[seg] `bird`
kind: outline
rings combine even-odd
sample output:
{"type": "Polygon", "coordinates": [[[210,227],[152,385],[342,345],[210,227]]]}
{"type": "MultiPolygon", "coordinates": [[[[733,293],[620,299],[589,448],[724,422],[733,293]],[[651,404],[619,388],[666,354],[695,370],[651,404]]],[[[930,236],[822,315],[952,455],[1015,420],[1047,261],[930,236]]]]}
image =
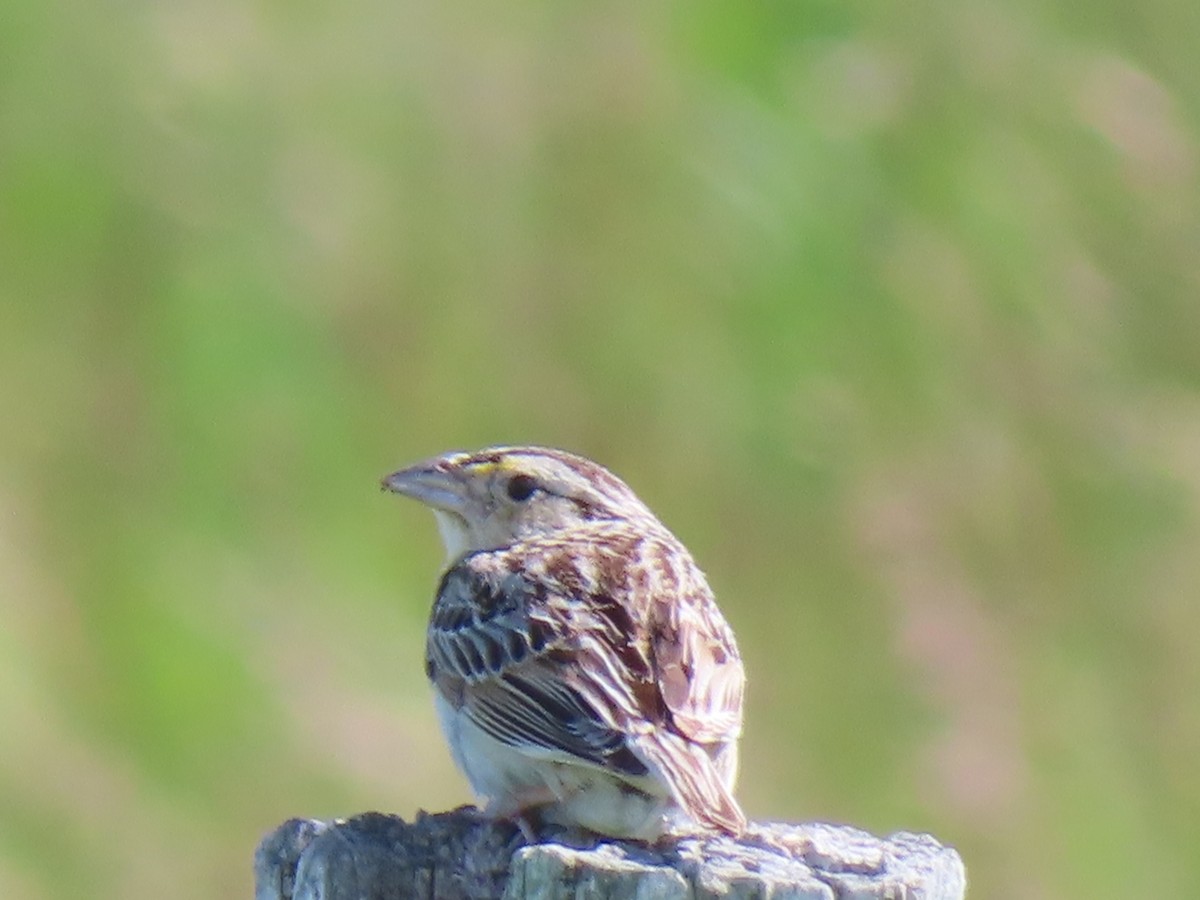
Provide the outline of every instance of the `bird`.
{"type": "Polygon", "coordinates": [[[425,665],[440,725],[455,762],[490,817],[515,820],[526,830],[528,816],[610,837],[652,842],[672,834],[698,831],[741,835],[748,825],[734,794],[746,678],[735,638],[693,556],[621,479],[599,464],[563,450],[534,446],[495,446],[472,452],[452,451],[385,476],[382,488],[427,504],[434,513],[447,556],[426,630],[425,665]]]}

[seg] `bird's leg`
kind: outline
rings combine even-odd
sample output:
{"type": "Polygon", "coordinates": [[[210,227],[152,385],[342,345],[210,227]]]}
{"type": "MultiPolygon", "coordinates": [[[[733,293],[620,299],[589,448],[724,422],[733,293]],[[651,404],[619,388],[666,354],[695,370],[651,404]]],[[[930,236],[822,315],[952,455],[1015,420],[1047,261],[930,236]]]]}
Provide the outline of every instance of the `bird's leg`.
{"type": "Polygon", "coordinates": [[[528,843],[537,843],[539,839],[531,818],[530,813],[539,807],[554,802],[558,799],[554,790],[547,786],[529,788],[508,795],[502,798],[489,798],[481,813],[488,819],[512,822],[518,827],[528,843]]]}
{"type": "Polygon", "coordinates": [[[535,844],[539,842],[539,836],[533,824],[527,816],[523,814],[518,814],[513,820],[524,838],[527,844],[535,844]]]}

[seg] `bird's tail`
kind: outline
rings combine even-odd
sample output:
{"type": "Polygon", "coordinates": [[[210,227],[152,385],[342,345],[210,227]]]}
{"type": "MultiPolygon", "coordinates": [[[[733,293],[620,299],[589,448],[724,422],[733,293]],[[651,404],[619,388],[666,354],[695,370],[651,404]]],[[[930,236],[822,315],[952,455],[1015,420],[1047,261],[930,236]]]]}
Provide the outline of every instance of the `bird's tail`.
{"type": "Polygon", "coordinates": [[[634,743],[635,752],[652,768],[661,774],[675,801],[687,815],[700,825],[738,836],[744,832],[747,824],[746,818],[707,752],[700,746],[692,744],[673,734],[662,732],[640,736],[634,743]]]}

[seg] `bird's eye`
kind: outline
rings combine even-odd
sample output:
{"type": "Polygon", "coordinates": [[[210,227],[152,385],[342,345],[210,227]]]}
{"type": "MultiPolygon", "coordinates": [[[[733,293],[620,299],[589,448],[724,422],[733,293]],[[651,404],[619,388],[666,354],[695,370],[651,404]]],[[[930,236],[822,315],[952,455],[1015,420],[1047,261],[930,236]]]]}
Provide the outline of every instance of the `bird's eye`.
{"type": "Polygon", "coordinates": [[[507,483],[506,490],[509,497],[516,502],[522,502],[528,499],[534,492],[537,488],[537,482],[533,477],[522,474],[518,474],[511,477],[507,483]]]}

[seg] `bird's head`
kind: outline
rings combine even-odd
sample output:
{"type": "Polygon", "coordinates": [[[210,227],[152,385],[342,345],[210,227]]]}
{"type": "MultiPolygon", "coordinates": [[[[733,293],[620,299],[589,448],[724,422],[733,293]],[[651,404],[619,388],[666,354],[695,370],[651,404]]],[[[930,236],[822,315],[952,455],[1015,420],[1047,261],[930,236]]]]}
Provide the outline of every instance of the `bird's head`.
{"type": "Polygon", "coordinates": [[[417,499],[433,509],[450,562],[470,552],[507,546],[519,540],[561,532],[593,520],[654,517],[625,483],[597,463],[560,450],[537,447],[495,447],[473,452],[451,452],[395,472],[382,480],[383,488],[417,499]]]}

